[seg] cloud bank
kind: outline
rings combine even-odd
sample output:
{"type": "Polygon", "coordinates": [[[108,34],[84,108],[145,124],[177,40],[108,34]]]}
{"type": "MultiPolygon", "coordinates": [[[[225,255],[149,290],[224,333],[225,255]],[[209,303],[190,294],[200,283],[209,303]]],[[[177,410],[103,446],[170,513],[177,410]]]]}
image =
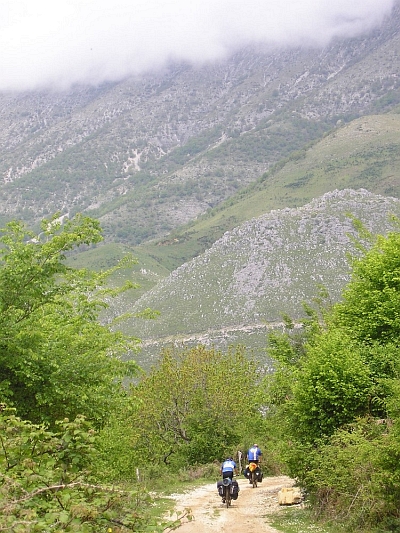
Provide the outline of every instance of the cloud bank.
{"type": "Polygon", "coordinates": [[[97,84],[107,81],[116,81],[130,75],[161,67],[169,61],[181,60],[197,64],[224,58],[239,47],[253,42],[284,46],[305,44],[325,46],[334,36],[353,36],[380,24],[385,16],[389,15],[396,0],[277,0],[112,0],[0,0],[0,90],[27,90],[49,88],[67,89],[73,83],[97,84]]]}

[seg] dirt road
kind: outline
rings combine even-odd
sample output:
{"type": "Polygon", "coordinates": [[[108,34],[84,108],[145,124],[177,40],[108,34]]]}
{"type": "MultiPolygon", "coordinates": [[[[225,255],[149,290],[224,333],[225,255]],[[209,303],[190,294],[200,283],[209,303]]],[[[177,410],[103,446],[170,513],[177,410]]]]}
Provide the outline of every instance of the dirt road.
{"type": "Polygon", "coordinates": [[[293,487],[293,480],[286,476],[264,477],[263,482],[254,489],[245,478],[237,478],[240,488],[238,500],[232,502],[232,506],[228,509],[223,505],[216,488],[216,483],[205,485],[183,494],[170,496],[176,501],[176,508],[178,512],[189,508],[193,517],[192,521],[184,520],[181,526],[177,529],[178,533],[210,533],[216,531],[230,533],[273,533],[278,533],[277,530],[268,525],[265,515],[281,511],[278,501],[278,491],[283,487],[293,487]]]}

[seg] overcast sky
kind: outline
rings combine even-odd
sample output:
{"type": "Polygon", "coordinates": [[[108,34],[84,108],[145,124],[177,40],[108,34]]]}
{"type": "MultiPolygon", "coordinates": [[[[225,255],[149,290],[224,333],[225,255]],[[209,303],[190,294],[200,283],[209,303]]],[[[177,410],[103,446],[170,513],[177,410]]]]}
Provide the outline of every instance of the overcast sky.
{"type": "Polygon", "coordinates": [[[256,42],[286,45],[310,44],[325,45],[333,36],[354,35],[381,23],[384,16],[390,13],[395,0],[0,0],[0,90],[23,90],[49,87],[66,88],[73,83],[98,83],[122,79],[128,75],[159,67],[171,60],[183,60],[195,63],[201,63],[224,57],[241,45],[256,42]]]}

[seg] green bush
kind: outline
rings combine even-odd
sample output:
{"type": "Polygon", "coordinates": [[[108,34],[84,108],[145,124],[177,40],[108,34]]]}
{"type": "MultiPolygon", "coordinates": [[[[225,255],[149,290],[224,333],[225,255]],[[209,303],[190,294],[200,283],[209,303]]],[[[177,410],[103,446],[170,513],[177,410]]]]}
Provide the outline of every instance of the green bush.
{"type": "Polygon", "coordinates": [[[96,453],[96,434],[82,416],[73,421],[64,420],[57,423],[59,430],[51,433],[42,425],[36,425],[23,421],[15,415],[13,411],[4,407],[0,415],[0,529],[17,533],[34,532],[64,531],[81,533],[105,531],[107,527],[115,527],[114,531],[162,531],[163,527],[153,522],[149,530],[149,517],[146,511],[151,499],[144,490],[125,490],[112,486],[100,485],[90,468],[96,453]]]}

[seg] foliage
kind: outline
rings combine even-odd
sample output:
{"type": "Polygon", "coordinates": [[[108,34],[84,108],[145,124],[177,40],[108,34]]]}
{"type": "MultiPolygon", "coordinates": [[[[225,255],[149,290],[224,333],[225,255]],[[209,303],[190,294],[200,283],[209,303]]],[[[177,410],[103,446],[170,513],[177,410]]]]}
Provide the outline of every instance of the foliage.
{"type": "MultiPolygon", "coordinates": [[[[36,235],[17,222],[10,223],[2,230],[0,256],[0,385],[2,403],[0,409],[0,529],[15,531],[60,532],[135,531],[162,532],[166,526],[173,527],[178,523],[154,519],[149,512],[153,500],[137,482],[134,489],[109,484],[114,463],[120,450],[108,449],[108,459],[102,461],[99,428],[113,424],[121,436],[124,423],[113,415],[120,410],[125,413],[131,406],[123,380],[136,376],[138,369],[134,362],[123,362],[122,355],[135,348],[137,340],[112,330],[119,317],[102,326],[99,317],[108,306],[109,300],[133,285],[129,282],[115,289],[108,283],[109,277],[122,268],[130,267],[133,261],[128,257],[109,270],[96,272],[69,267],[66,260],[69,252],[81,246],[99,242],[102,238],[97,221],[78,215],[62,224],[56,217],[42,222],[42,233],[36,235]]],[[[126,470],[130,465],[126,455],[118,459],[126,470]]]]}
{"type": "Polygon", "coordinates": [[[18,532],[93,532],[110,530],[114,532],[133,531],[162,532],[165,526],[149,519],[146,508],[151,500],[148,494],[140,487],[136,490],[122,490],[115,487],[99,485],[90,470],[90,466],[95,454],[96,434],[82,416],[72,422],[67,419],[57,423],[57,432],[50,432],[42,425],[34,425],[15,416],[12,410],[3,408],[0,417],[0,529],[18,532]]]}
{"type": "Polygon", "coordinates": [[[349,529],[366,531],[373,524],[380,525],[384,531],[393,530],[388,523],[400,525],[400,517],[397,504],[399,496],[399,471],[398,466],[400,449],[398,439],[385,423],[379,424],[369,418],[362,418],[337,431],[330,441],[311,451],[308,459],[309,469],[305,471],[302,481],[310,491],[314,505],[313,508],[315,516],[322,515],[346,523],[349,529]]]}
{"type": "Polygon", "coordinates": [[[343,294],[343,303],[336,307],[334,319],[342,328],[351,330],[351,335],[361,342],[371,342],[375,341],[384,344],[392,340],[397,341],[400,335],[400,319],[397,311],[400,304],[400,264],[398,254],[400,246],[400,233],[392,232],[386,237],[379,236],[373,248],[364,258],[354,262],[352,281],[343,294]]]}
{"type": "Polygon", "coordinates": [[[137,483],[137,469],[138,465],[133,446],[139,429],[126,422],[128,422],[137,408],[137,401],[135,397],[129,396],[120,398],[112,414],[104,425],[99,431],[99,439],[97,443],[97,453],[93,464],[98,478],[105,481],[137,483]]]}
{"type": "Polygon", "coordinates": [[[112,324],[100,325],[99,314],[107,305],[107,300],[131,286],[128,282],[122,288],[110,289],[106,283],[109,275],[129,262],[129,257],[113,269],[103,272],[73,269],[66,265],[65,258],[68,252],[80,246],[100,242],[101,233],[98,221],[79,215],[61,224],[57,218],[42,221],[42,230],[39,236],[26,229],[22,223],[12,221],[2,230],[0,252],[0,396],[3,401],[16,407],[19,415],[36,423],[45,422],[51,424],[65,417],[73,419],[81,413],[101,426],[110,411],[115,397],[122,394],[121,380],[137,371],[134,362],[122,362],[121,355],[134,348],[137,341],[112,330],[112,324]]]}
{"type": "MultiPolygon", "coordinates": [[[[325,313],[323,323],[303,334],[306,342],[296,343],[290,330],[280,338],[273,337],[270,345],[278,368],[269,385],[270,397],[275,408],[271,415],[282,436],[281,454],[292,474],[309,493],[313,509],[317,516],[343,523],[351,531],[397,531],[400,525],[397,502],[400,496],[399,431],[400,367],[398,357],[399,325],[398,321],[400,256],[400,234],[392,231],[387,237],[379,236],[374,241],[371,249],[360,258],[353,261],[354,267],[351,280],[343,293],[343,300],[325,313]]],[[[313,321],[321,321],[316,314],[313,321]]]]}
{"type": "Polygon", "coordinates": [[[139,402],[136,412],[130,419],[130,424],[137,431],[136,440],[132,442],[139,460],[144,466],[148,461],[173,465],[204,463],[222,459],[227,453],[234,453],[235,448],[241,445],[247,434],[262,426],[262,416],[260,412],[260,392],[261,376],[255,363],[248,358],[242,348],[231,349],[226,353],[200,346],[177,353],[168,349],[164,350],[160,361],[132,392],[139,402]]]}
{"type": "Polygon", "coordinates": [[[369,411],[369,398],[372,387],[369,370],[359,352],[356,345],[340,331],[322,334],[308,350],[307,355],[302,364],[293,387],[293,399],[289,408],[299,435],[308,442],[312,442],[322,437],[332,435],[336,429],[369,411]]]}

